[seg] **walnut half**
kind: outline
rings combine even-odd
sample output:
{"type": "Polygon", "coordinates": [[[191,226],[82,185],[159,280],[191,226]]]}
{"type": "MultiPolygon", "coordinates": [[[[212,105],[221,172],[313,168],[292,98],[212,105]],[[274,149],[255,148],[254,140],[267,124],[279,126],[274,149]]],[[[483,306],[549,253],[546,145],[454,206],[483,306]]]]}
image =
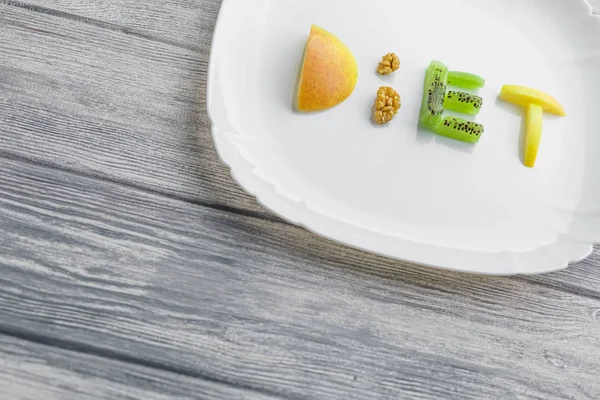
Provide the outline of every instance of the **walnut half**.
{"type": "Polygon", "coordinates": [[[389,53],[382,57],[382,60],[377,68],[377,72],[382,75],[387,75],[399,69],[400,65],[400,60],[398,56],[394,53],[389,53]]]}
{"type": "Polygon", "coordinates": [[[398,112],[401,106],[401,100],[399,94],[392,88],[383,86],[378,89],[377,96],[375,103],[374,121],[378,124],[385,124],[391,121],[398,112]]]}

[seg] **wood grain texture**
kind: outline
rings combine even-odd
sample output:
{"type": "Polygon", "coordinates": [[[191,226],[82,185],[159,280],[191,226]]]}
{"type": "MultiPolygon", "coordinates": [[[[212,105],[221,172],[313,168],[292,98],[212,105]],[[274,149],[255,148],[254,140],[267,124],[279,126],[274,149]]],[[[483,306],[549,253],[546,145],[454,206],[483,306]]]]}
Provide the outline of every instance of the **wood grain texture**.
{"type": "Polygon", "coordinates": [[[522,279],[490,278],[441,272],[376,258],[376,264],[362,263],[363,254],[337,246],[289,225],[226,213],[124,186],[13,161],[0,160],[0,224],[5,232],[0,238],[0,332],[21,337],[49,337],[86,353],[114,357],[273,396],[322,399],[410,398],[423,399],[597,399],[600,392],[600,326],[598,319],[600,300],[530,283],[522,279]]]}
{"type": "Polygon", "coordinates": [[[28,0],[11,2],[26,8],[49,14],[59,13],[62,17],[86,22],[129,34],[176,45],[181,47],[193,49],[208,54],[210,47],[216,18],[221,4],[221,0],[172,0],[154,1],[120,0],[28,0]]]}
{"type": "Polygon", "coordinates": [[[129,400],[133,399],[156,400],[187,399],[222,399],[267,400],[276,398],[229,385],[187,377],[182,375],[157,369],[46,345],[11,337],[0,335],[0,395],[3,400],[129,400]]]}
{"type": "Polygon", "coordinates": [[[0,4],[0,35],[3,39],[0,49],[0,153],[15,155],[59,168],[142,187],[202,204],[241,209],[263,216],[271,216],[233,182],[226,167],[219,160],[213,145],[205,108],[207,54],[193,51],[54,16],[0,4]]]}

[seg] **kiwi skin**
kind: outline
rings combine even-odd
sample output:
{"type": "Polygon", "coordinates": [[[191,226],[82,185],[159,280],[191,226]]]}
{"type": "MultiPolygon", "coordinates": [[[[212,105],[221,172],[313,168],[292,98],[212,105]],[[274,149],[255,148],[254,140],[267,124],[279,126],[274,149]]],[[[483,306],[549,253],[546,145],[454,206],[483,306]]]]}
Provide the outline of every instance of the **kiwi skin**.
{"type": "Polygon", "coordinates": [[[444,103],[444,107],[449,110],[465,114],[473,115],[477,115],[480,111],[483,104],[483,100],[482,97],[468,93],[462,92],[452,91],[448,91],[445,98],[444,103]]]}
{"type": "Polygon", "coordinates": [[[484,126],[475,122],[469,121],[456,117],[445,117],[441,122],[439,126],[435,129],[435,133],[444,136],[461,141],[471,143],[477,143],[480,139],[484,132],[484,126]]]}
{"type": "Polygon", "coordinates": [[[448,68],[442,63],[438,61],[432,61],[427,69],[425,79],[422,104],[420,114],[420,124],[429,129],[434,130],[441,122],[444,109],[444,101],[447,85],[448,68]]]}

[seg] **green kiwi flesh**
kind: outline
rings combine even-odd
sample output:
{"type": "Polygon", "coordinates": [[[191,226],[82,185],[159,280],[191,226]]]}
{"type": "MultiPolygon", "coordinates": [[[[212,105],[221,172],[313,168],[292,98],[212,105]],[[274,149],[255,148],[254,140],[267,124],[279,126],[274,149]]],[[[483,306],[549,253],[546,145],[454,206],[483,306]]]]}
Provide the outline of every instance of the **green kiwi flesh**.
{"type": "Polygon", "coordinates": [[[483,100],[482,97],[468,93],[455,91],[448,91],[445,98],[444,103],[445,109],[465,114],[474,115],[478,114],[483,104],[483,100]]]}
{"type": "Polygon", "coordinates": [[[426,72],[423,97],[419,121],[422,126],[431,130],[435,130],[442,120],[442,116],[444,109],[444,102],[447,85],[448,69],[444,64],[438,61],[433,61],[429,66],[426,72]]]}
{"type": "Polygon", "coordinates": [[[468,73],[456,71],[450,71],[448,75],[448,85],[466,89],[479,89],[485,87],[485,80],[482,78],[476,75],[468,73]]]}
{"type": "Polygon", "coordinates": [[[470,121],[455,117],[445,117],[441,122],[439,126],[435,129],[435,133],[444,136],[461,141],[471,143],[477,143],[483,134],[484,133],[484,129],[483,125],[470,121]]]}

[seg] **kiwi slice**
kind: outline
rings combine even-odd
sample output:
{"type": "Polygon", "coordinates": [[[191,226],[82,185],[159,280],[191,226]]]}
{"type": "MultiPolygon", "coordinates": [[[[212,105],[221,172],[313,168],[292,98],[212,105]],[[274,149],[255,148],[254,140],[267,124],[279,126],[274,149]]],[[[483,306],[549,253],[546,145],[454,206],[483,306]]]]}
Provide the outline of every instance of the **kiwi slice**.
{"type": "Polygon", "coordinates": [[[433,131],[441,122],[444,109],[444,102],[447,85],[448,68],[442,63],[438,61],[433,61],[429,66],[426,72],[423,97],[419,120],[421,125],[433,131]]]}
{"type": "Polygon", "coordinates": [[[483,101],[482,97],[468,93],[455,91],[448,91],[445,98],[444,105],[445,109],[465,114],[473,115],[477,115],[482,107],[483,101]]]}
{"type": "Polygon", "coordinates": [[[469,89],[479,89],[485,87],[485,80],[482,78],[476,75],[468,73],[456,71],[450,71],[448,74],[448,85],[455,86],[460,88],[469,89]]]}
{"type": "Polygon", "coordinates": [[[470,121],[455,117],[445,117],[435,131],[437,134],[461,141],[471,143],[477,143],[483,134],[484,133],[484,129],[483,125],[470,121]]]}

